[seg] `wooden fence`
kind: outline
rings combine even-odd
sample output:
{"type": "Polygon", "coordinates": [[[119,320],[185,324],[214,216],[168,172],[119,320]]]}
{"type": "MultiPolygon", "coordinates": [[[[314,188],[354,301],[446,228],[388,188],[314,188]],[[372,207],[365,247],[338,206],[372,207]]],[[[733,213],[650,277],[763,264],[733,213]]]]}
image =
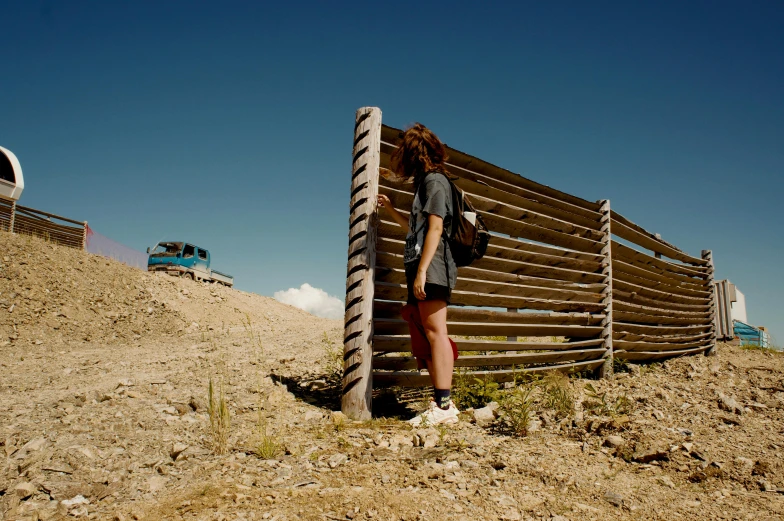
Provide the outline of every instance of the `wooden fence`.
{"type": "MultiPolygon", "coordinates": [[[[700,259],[690,256],[610,210],[610,201],[591,202],[533,181],[449,147],[448,168],[493,233],[486,256],[469,267],[460,268],[447,319],[449,331],[461,353],[455,368],[498,381],[510,381],[523,372],[550,371],[596,371],[600,377],[611,374],[613,356],[629,360],[648,360],[712,350],[715,344],[712,258],[706,251],[700,259]],[[651,250],[652,254],[641,252],[619,240],[651,250]]],[[[370,418],[372,386],[420,386],[429,384],[429,377],[416,370],[416,361],[411,357],[407,325],[400,315],[407,296],[403,263],[404,231],[376,209],[376,195],[386,194],[401,214],[408,215],[413,199],[412,185],[391,183],[379,175],[379,168],[390,167],[390,156],[401,141],[402,131],[382,124],[379,108],[362,108],[356,115],[351,191],[344,348],[343,411],[353,418],[370,418]]]]}
{"type": "Polygon", "coordinates": [[[39,237],[54,243],[83,250],[86,243],[87,222],[80,222],[53,214],[18,205],[13,201],[0,198],[0,230],[39,237]]]}

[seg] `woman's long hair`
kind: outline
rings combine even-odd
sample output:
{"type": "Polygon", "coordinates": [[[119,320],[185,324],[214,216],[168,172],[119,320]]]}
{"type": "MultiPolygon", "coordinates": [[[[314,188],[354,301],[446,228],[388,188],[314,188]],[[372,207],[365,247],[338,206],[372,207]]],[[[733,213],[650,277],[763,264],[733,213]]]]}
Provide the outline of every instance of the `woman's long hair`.
{"type": "Polygon", "coordinates": [[[416,191],[426,174],[433,172],[448,173],[444,163],[448,159],[445,146],[433,132],[419,122],[404,132],[402,143],[393,154],[391,160],[392,169],[400,176],[413,181],[416,191]]]}

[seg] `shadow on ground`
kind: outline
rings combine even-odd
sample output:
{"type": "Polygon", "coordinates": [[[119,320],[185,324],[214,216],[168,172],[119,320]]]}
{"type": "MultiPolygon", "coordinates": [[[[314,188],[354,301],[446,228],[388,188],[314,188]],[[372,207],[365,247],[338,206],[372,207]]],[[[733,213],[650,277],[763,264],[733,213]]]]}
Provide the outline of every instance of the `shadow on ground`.
{"type": "MultiPolygon", "coordinates": [[[[305,378],[282,375],[273,373],[269,375],[273,381],[286,385],[288,390],[302,401],[318,407],[332,411],[341,411],[341,381],[333,375],[309,375],[305,378]]],[[[373,418],[383,418],[408,419],[420,409],[422,404],[429,395],[429,389],[411,389],[387,388],[373,390],[373,418]]]]}

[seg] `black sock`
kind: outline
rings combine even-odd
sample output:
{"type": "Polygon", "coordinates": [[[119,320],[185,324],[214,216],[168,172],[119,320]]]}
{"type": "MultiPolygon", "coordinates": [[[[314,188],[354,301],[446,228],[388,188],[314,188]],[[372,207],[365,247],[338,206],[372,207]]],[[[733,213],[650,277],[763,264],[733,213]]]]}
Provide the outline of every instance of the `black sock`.
{"type": "Polygon", "coordinates": [[[449,407],[451,396],[451,389],[440,389],[434,388],[434,396],[436,404],[438,407],[444,410],[448,409],[449,407]]]}

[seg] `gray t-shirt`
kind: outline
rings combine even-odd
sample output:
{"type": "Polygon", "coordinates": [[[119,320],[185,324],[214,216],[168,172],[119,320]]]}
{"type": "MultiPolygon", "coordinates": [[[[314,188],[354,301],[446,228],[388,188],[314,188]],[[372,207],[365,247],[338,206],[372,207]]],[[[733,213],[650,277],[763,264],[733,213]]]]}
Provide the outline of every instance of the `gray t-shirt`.
{"type": "Polygon", "coordinates": [[[450,230],[453,213],[453,205],[451,189],[449,182],[443,174],[434,172],[426,175],[415,196],[409,222],[409,230],[406,240],[404,255],[404,262],[408,268],[414,263],[419,262],[428,226],[428,215],[437,215],[443,218],[445,231],[427,271],[426,282],[454,288],[456,281],[457,269],[444,235],[450,230]]]}

